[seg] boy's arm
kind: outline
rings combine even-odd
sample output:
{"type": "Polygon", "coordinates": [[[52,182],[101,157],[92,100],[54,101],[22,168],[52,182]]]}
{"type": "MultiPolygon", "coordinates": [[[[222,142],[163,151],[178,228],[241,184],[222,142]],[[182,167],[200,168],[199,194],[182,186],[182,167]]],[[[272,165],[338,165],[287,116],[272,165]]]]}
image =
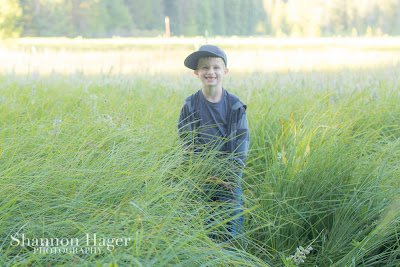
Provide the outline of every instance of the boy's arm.
{"type": "Polygon", "coordinates": [[[181,109],[178,123],[177,127],[178,127],[179,138],[184,141],[184,144],[188,146],[190,144],[190,140],[188,140],[188,135],[189,133],[192,129],[191,122],[192,124],[192,114],[190,114],[189,107],[187,101],[185,101],[181,109]]]}
{"type": "Polygon", "coordinates": [[[239,167],[243,167],[245,166],[244,162],[247,156],[250,140],[248,124],[246,112],[246,107],[242,106],[239,111],[237,128],[236,137],[234,143],[235,143],[234,158],[235,162],[238,163],[239,167]]]}

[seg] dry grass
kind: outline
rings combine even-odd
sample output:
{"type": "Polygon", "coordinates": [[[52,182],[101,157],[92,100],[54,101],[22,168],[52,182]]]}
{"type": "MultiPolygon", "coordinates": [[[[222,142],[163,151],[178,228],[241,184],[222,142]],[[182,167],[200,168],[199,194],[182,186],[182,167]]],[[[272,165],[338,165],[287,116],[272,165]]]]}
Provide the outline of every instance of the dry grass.
{"type": "MultiPolygon", "coordinates": [[[[78,71],[88,74],[105,73],[131,74],[138,73],[180,73],[188,71],[183,65],[184,58],[190,53],[197,50],[199,46],[206,43],[206,39],[200,38],[171,38],[170,40],[161,38],[129,38],[95,39],[39,38],[25,38],[4,42],[0,49],[0,72],[23,74],[34,73],[47,74],[53,72],[68,74],[78,71]]],[[[257,71],[265,72],[276,71],[325,70],[337,70],[343,68],[358,69],[366,67],[396,65],[400,62],[400,38],[350,38],[288,39],[256,38],[239,38],[233,37],[209,39],[209,43],[220,45],[227,52],[230,71],[246,73],[257,71]]]]}

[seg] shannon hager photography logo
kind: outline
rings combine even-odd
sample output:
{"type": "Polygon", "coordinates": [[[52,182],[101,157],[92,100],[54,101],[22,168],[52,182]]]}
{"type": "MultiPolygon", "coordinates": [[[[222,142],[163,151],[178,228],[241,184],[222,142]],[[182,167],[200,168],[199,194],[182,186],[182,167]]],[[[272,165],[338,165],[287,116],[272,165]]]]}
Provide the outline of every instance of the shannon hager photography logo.
{"type": "Polygon", "coordinates": [[[43,237],[39,238],[30,238],[23,234],[11,234],[11,240],[10,244],[15,247],[17,246],[34,248],[34,253],[45,254],[67,253],[72,254],[98,254],[107,251],[111,251],[118,247],[127,247],[129,244],[131,239],[126,237],[122,238],[110,238],[100,237],[96,234],[91,234],[87,233],[82,239],[76,238],[47,238],[43,237]]]}

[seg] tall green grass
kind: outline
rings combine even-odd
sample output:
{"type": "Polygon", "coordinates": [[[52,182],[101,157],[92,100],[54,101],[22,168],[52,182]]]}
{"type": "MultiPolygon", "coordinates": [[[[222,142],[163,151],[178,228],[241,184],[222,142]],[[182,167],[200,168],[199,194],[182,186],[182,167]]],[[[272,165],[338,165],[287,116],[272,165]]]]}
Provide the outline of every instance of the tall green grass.
{"type": "Polygon", "coordinates": [[[28,76],[0,75],[0,150],[0,251],[0,263],[5,266],[92,265],[114,264],[121,266],[283,266],[285,258],[295,253],[297,247],[310,245],[314,248],[305,260],[304,266],[396,266],[400,265],[399,233],[400,205],[399,177],[400,143],[399,70],[392,68],[367,70],[331,72],[230,74],[223,86],[247,103],[251,140],[250,150],[242,180],[245,211],[244,233],[232,245],[207,237],[210,231],[224,232],[224,226],[229,219],[218,204],[208,202],[204,192],[210,179],[224,180],[224,162],[210,152],[206,157],[186,156],[177,137],[176,123],[184,98],[200,88],[195,77],[138,74],[131,76],[115,76],[107,75],[87,76],[77,73],[73,75],[28,76]],[[108,238],[123,237],[132,238],[128,246],[118,246],[112,251],[104,250],[98,254],[37,254],[30,247],[11,246],[11,234],[22,233],[31,238],[83,238],[87,232],[108,238]],[[211,216],[226,218],[207,224],[211,216]]]}

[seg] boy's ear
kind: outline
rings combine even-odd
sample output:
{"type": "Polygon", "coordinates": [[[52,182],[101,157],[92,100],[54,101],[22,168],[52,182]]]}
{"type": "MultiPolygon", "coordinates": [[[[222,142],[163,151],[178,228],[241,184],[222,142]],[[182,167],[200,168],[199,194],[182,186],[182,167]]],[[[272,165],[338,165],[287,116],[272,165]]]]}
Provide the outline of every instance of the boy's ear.
{"type": "Polygon", "coordinates": [[[198,75],[198,71],[196,70],[194,70],[194,73],[197,77],[198,75]]]}
{"type": "Polygon", "coordinates": [[[226,74],[230,71],[229,70],[227,67],[225,70],[225,74],[226,74]]]}

